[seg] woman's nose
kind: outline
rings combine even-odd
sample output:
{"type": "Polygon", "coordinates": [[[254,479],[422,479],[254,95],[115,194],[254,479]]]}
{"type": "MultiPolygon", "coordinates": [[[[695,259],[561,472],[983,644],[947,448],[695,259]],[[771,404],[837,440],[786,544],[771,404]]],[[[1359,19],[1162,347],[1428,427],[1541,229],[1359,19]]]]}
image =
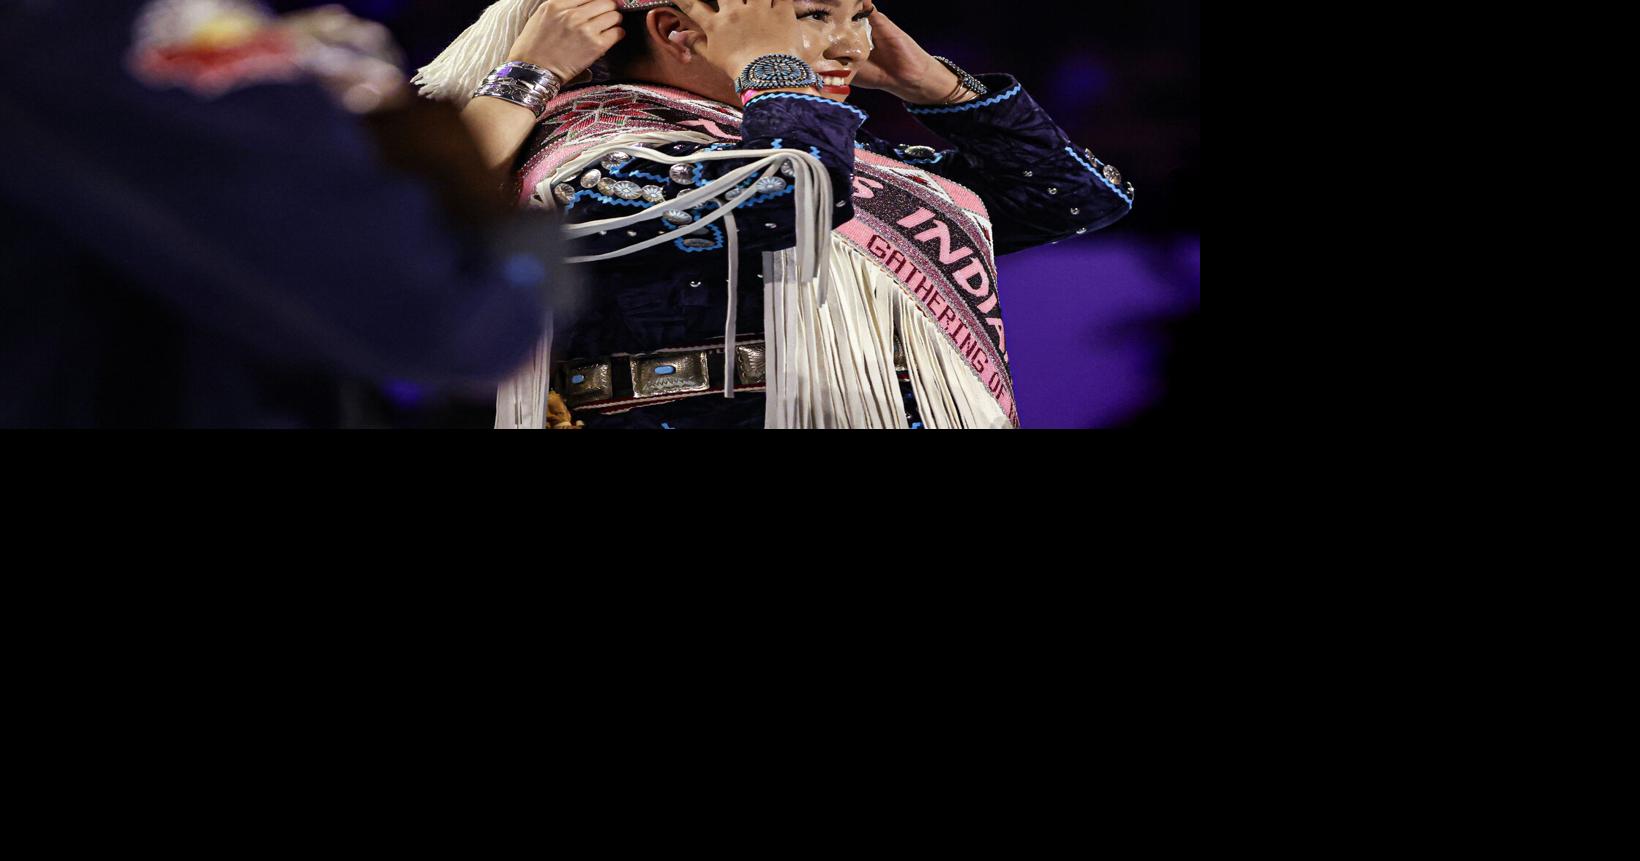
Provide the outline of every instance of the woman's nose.
{"type": "Polygon", "coordinates": [[[853,31],[857,28],[850,28],[850,32],[832,40],[824,55],[827,59],[843,62],[850,65],[862,62],[869,54],[869,43],[864,35],[853,31]]]}

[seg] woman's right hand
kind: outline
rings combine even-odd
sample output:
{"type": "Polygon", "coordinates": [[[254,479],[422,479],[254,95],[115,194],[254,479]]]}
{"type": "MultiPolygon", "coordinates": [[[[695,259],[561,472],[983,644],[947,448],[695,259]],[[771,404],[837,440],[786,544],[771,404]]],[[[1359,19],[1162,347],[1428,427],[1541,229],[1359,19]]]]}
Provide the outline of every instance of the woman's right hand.
{"type": "Polygon", "coordinates": [[[522,32],[509,51],[507,60],[527,62],[551,71],[566,85],[591,66],[626,34],[619,25],[622,17],[614,0],[544,0],[528,20],[522,32]]]}
{"type": "Polygon", "coordinates": [[[716,9],[701,0],[675,0],[676,4],[696,25],[698,33],[686,34],[687,46],[708,63],[733,79],[737,79],[746,66],[759,57],[776,53],[795,55],[814,65],[822,58],[807,56],[803,46],[793,0],[718,0],[716,9]]]}

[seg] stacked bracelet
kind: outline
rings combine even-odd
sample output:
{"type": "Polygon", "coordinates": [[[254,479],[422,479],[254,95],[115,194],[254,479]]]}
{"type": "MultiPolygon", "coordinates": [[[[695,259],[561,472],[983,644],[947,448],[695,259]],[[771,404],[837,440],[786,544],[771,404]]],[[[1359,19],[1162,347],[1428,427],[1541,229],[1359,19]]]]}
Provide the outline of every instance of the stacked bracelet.
{"type": "Polygon", "coordinates": [[[542,116],[548,103],[558,94],[563,82],[552,72],[529,63],[513,60],[503,65],[490,74],[474,92],[473,97],[490,97],[516,104],[531,110],[537,119],[542,116]]]}
{"type": "Polygon", "coordinates": [[[988,95],[988,88],[976,78],[961,68],[953,61],[947,58],[933,55],[933,59],[945,66],[958,78],[959,84],[957,89],[945,99],[945,103],[949,104],[955,99],[962,89],[966,89],[981,97],[988,95]]]}

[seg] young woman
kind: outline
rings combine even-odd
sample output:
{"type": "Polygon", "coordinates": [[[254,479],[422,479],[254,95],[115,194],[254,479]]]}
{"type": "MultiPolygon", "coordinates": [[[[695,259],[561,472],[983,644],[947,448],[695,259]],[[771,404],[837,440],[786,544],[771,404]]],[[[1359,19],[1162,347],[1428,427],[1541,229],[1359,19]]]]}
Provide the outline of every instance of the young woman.
{"type": "Polygon", "coordinates": [[[1010,75],[969,76],[950,61],[931,56],[868,0],[502,0],[416,78],[426,96],[469,102],[463,113],[494,164],[511,166],[521,203],[561,210],[587,270],[591,298],[580,314],[500,396],[497,426],[539,426],[548,379],[589,427],[1017,427],[994,256],[1100,229],[1129,212],[1133,194],[1118,172],[1069,139],[1010,75]],[[895,145],[860,130],[867,116],[845,102],[853,85],[888,91],[954,149],[895,145]],[[597,62],[610,80],[563,87],[597,62]]]}

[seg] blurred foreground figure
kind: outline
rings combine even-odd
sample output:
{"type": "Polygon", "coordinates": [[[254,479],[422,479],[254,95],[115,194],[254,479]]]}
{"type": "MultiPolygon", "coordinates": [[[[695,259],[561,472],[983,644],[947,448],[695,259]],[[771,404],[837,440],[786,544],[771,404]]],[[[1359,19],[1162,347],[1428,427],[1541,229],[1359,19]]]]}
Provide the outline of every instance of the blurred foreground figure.
{"type": "Polygon", "coordinates": [[[0,7],[0,310],[0,427],[332,427],[348,423],[349,389],[407,385],[440,392],[489,387],[526,364],[543,329],[556,280],[556,228],[509,212],[452,110],[432,110],[407,94],[386,31],[332,8],[280,19],[243,0],[103,0],[99,2],[28,2],[0,7]]]}

